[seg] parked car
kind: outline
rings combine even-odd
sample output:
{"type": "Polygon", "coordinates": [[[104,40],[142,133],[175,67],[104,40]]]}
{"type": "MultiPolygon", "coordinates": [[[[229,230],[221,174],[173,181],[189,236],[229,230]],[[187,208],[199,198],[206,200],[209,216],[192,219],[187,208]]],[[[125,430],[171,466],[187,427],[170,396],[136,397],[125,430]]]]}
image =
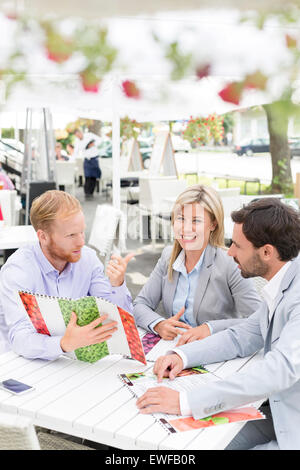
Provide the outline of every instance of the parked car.
{"type": "MultiPolygon", "coordinates": [[[[148,140],[139,139],[138,142],[141,154],[143,160],[144,168],[149,168],[151,155],[152,151],[152,145],[151,147],[148,140]]],[[[99,147],[101,153],[101,157],[104,158],[112,158],[112,144],[111,140],[103,140],[99,147]]]]}
{"type": "Polygon", "coordinates": [[[181,136],[176,135],[172,135],[171,140],[172,138],[172,145],[175,153],[176,152],[188,152],[191,150],[191,146],[189,142],[181,137],[181,136]]]}
{"type": "Polygon", "coordinates": [[[300,139],[298,138],[291,138],[293,139],[289,139],[290,155],[290,157],[291,159],[296,156],[300,156],[300,139]]]}
{"type": "MultiPolygon", "coordinates": [[[[258,139],[253,139],[249,141],[245,141],[238,145],[234,146],[233,152],[240,156],[243,155],[251,156],[255,153],[262,153],[269,152],[270,148],[269,139],[263,138],[258,139]]],[[[289,138],[288,142],[290,150],[290,157],[292,158],[295,156],[300,156],[300,138],[289,138]]]]}
{"type": "Polygon", "coordinates": [[[153,144],[153,139],[138,139],[138,142],[141,154],[143,161],[144,167],[145,169],[149,169],[151,156],[152,152],[153,144]]]}
{"type": "Polygon", "coordinates": [[[100,151],[100,154],[101,158],[111,158],[112,156],[112,144],[111,140],[103,140],[99,146],[98,147],[100,151]]]}
{"type": "Polygon", "coordinates": [[[255,153],[262,153],[269,152],[269,146],[270,144],[269,139],[265,138],[256,138],[258,139],[247,140],[249,141],[244,141],[240,144],[235,145],[233,149],[233,152],[240,156],[244,155],[251,156],[255,153]]]}

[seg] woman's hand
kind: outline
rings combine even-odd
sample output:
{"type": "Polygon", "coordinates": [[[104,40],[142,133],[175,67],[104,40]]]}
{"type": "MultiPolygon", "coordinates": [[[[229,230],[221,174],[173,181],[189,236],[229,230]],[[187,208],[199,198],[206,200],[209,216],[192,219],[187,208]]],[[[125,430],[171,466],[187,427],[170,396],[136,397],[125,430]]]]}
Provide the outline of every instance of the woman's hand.
{"type": "Polygon", "coordinates": [[[202,325],[190,329],[182,334],[181,337],[175,347],[198,340],[204,339],[206,337],[211,335],[210,330],[207,324],[202,324],[202,325]]]}
{"type": "Polygon", "coordinates": [[[183,307],[177,314],[167,319],[160,322],[153,328],[159,335],[162,339],[167,340],[173,340],[178,334],[182,334],[182,332],[177,328],[181,328],[190,329],[191,327],[192,326],[186,324],[186,323],[179,321],[179,318],[184,314],[185,308],[183,307]]]}

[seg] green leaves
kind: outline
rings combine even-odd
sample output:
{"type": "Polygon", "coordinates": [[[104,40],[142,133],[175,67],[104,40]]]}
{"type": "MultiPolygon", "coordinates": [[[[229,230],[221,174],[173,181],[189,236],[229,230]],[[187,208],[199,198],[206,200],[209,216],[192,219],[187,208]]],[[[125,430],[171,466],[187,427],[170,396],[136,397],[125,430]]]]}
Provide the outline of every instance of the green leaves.
{"type": "Polygon", "coordinates": [[[97,92],[99,88],[99,84],[104,75],[111,70],[117,56],[117,50],[109,43],[107,29],[94,24],[84,24],[77,27],[71,36],[65,36],[59,32],[59,23],[45,22],[41,22],[41,27],[44,33],[44,44],[48,59],[49,59],[61,65],[75,55],[84,57],[84,66],[79,73],[84,91],[97,92]]]}
{"type": "Polygon", "coordinates": [[[207,144],[211,140],[215,143],[220,142],[223,138],[224,133],[223,124],[223,117],[219,116],[215,114],[212,114],[205,118],[203,117],[197,117],[193,118],[192,115],[183,134],[183,138],[189,141],[194,148],[203,145],[207,144]]]}
{"type": "Polygon", "coordinates": [[[191,53],[184,53],[180,50],[180,46],[177,41],[171,43],[167,46],[165,56],[171,63],[173,68],[172,69],[171,76],[172,80],[179,80],[183,78],[183,77],[187,75],[191,68],[192,62],[193,57],[191,53]]]}

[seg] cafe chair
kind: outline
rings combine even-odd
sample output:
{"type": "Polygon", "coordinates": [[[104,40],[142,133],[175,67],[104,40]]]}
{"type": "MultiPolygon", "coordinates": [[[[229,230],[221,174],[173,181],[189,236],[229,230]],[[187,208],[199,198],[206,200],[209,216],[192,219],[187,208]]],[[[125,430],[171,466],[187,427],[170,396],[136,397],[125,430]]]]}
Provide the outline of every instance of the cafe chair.
{"type": "Polygon", "coordinates": [[[167,237],[167,229],[166,225],[168,225],[171,233],[171,227],[170,216],[171,212],[170,203],[165,200],[167,198],[175,200],[179,194],[187,188],[187,180],[178,180],[177,177],[161,176],[149,176],[145,177],[140,177],[139,184],[140,189],[139,194],[139,213],[140,219],[139,223],[140,235],[140,242],[143,242],[144,237],[149,238],[148,229],[146,234],[144,234],[143,218],[148,217],[150,218],[150,231],[153,248],[155,245],[157,236],[156,227],[157,224],[162,225],[163,232],[163,236],[167,237]]]}
{"type": "Polygon", "coordinates": [[[94,450],[89,447],[43,431],[37,433],[31,419],[29,417],[5,412],[0,412],[0,450],[94,450]]]}
{"type": "Polygon", "coordinates": [[[78,186],[82,186],[84,182],[84,170],[83,165],[84,159],[82,158],[76,158],[75,161],[75,179],[77,180],[78,184],[78,186]]]}
{"type": "Polygon", "coordinates": [[[61,161],[56,161],[56,170],[57,182],[57,186],[64,186],[66,191],[70,191],[70,192],[74,197],[75,195],[75,162],[61,161]]]}
{"type": "Polygon", "coordinates": [[[0,203],[4,221],[5,226],[9,226],[16,225],[17,219],[17,215],[19,208],[17,205],[18,201],[17,200],[17,191],[15,190],[1,190],[0,193],[0,203]]]}
{"type": "Polygon", "coordinates": [[[108,204],[97,205],[97,206],[88,243],[88,245],[95,249],[98,253],[100,257],[105,257],[104,264],[105,269],[110,259],[111,254],[114,249],[114,242],[118,240],[118,244],[117,248],[119,252],[126,252],[126,234],[127,230],[126,225],[126,216],[119,210],[108,204]]]}

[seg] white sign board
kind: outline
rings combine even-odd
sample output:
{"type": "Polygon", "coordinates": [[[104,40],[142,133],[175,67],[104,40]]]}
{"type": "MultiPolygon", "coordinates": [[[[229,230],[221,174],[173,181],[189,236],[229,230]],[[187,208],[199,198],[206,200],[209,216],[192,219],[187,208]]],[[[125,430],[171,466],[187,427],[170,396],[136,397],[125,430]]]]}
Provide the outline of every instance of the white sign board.
{"type": "Polygon", "coordinates": [[[129,144],[129,162],[128,171],[142,171],[143,169],[143,162],[138,143],[136,139],[132,139],[130,143],[129,144]]]}
{"type": "Polygon", "coordinates": [[[178,176],[175,162],[174,153],[172,145],[170,133],[167,131],[160,131],[156,136],[152,152],[149,170],[149,174],[152,176],[158,175],[171,176],[178,176]]]}

